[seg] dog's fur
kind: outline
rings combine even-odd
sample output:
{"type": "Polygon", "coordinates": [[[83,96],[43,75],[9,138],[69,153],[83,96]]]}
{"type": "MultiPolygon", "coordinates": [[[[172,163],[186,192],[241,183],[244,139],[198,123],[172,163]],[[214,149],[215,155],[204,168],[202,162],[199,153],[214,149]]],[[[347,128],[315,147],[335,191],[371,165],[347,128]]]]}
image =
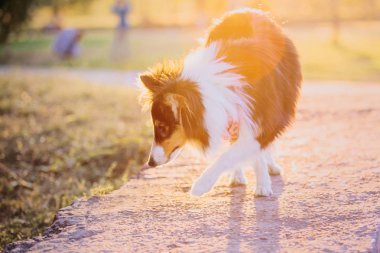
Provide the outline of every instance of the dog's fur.
{"type": "Polygon", "coordinates": [[[285,36],[280,27],[263,12],[250,9],[245,9],[228,13],[212,26],[203,45],[188,55],[183,61],[163,63],[140,75],[140,80],[146,89],[145,102],[150,107],[154,126],[154,138],[149,163],[152,167],[166,163],[175,158],[185,144],[192,144],[209,157],[216,156],[225,142],[223,138],[230,121],[239,122],[239,136],[203,173],[194,183],[190,193],[199,196],[210,190],[223,172],[231,172],[232,183],[246,183],[241,166],[253,165],[257,181],[256,195],[269,196],[272,192],[269,173],[279,174],[281,170],[272,157],[270,148],[276,137],[280,135],[294,118],[302,77],[296,49],[291,41],[285,36]]]}

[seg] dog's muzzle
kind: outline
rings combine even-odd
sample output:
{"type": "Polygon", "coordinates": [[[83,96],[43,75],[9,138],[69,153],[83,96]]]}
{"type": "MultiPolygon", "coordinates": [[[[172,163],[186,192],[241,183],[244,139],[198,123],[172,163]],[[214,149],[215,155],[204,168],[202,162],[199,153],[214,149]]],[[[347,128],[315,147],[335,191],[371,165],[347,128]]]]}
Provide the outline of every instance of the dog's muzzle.
{"type": "Polygon", "coordinates": [[[153,156],[150,156],[148,163],[149,166],[152,167],[156,167],[158,165],[154,159],[153,156]]]}

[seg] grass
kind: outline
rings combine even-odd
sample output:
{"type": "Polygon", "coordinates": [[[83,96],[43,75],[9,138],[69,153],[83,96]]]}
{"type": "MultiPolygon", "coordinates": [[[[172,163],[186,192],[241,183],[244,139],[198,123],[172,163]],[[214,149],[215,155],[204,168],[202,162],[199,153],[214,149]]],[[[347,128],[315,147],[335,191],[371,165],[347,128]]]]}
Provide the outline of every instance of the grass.
{"type": "MultiPolygon", "coordinates": [[[[114,33],[110,30],[98,31],[87,31],[82,42],[82,57],[78,59],[69,61],[60,61],[51,54],[50,47],[53,39],[53,35],[31,33],[25,34],[14,40],[8,46],[0,48],[0,63],[5,64],[43,66],[62,66],[88,68],[114,68],[126,70],[130,69],[139,70],[145,69],[158,61],[169,58],[180,58],[197,45],[196,38],[200,37],[203,31],[194,29],[166,28],[159,29],[131,29],[124,43],[116,47],[114,54],[120,59],[111,59],[114,33]]],[[[332,43],[330,26],[326,24],[312,24],[285,26],[285,30],[294,41],[299,50],[305,79],[322,80],[380,81],[380,32],[380,22],[352,22],[342,25],[339,45],[332,43]]]]}
{"type": "Polygon", "coordinates": [[[328,25],[322,25],[310,27],[306,25],[287,28],[287,32],[294,40],[299,51],[305,79],[320,80],[339,80],[362,81],[371,81],[376,82],[380,81],[380,43],[380,23],[348,23],[341,28],[340,40],[337,44],[332,42],[330,30],[328,25]]]}
{"type": "Polygon", "coordinates": [[[53,35],[48,34],[32,33],[22,35],[16,40],[4,47],[0,48],[0,64],[22,65],[45,66],[59,66],[89,68],[110,68],[139,70],[144,69],[158,61],[167,58],[175,58],[180,57],[196,45],[196,38],[200,37],[200,32],[196,30],[178,29],[163,29],[134,29],[129,32],[122,43],[118,43],[113,48],[114,42],[114,31],[110,30],[98,31],[87,31],[85,34],[81,43],[82,53],[81,58],[68,61],[61,61],[53,56],[51,52],[51,45],[54,39],[53,35]]]}
{"type": "Polygon", "coordinates": [[[0,190],[1,194],[0,209],[0,250],[7,243],[40,234],[46,226],[50,225],[57,210],[70,204],[74,199],[108,193],[126,182],[131,174],[137,171],[146,158],[151,136],[148,117],[143,116],[136,99],[137,91],[124,87],[97,86],[71,80],[42,78],[29,76],[19,77],[11,74],[0,77],[0,190]]]}

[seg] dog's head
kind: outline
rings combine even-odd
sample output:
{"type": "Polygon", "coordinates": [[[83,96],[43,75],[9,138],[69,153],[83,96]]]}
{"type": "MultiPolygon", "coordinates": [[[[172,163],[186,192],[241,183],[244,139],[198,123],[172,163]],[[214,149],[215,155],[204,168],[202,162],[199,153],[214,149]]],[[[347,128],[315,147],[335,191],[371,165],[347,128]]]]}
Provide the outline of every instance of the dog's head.
{"type": "Polygon", "coordinates": [[[208,138],[203,127],[203,112],[204,110],[199,91],[196,85],[192,82],[188,80],[184,80],[180,78],[181,68],[173,64],[168,66],[161,65],[157,68],[149,71],[140,75],[140,79],[146,90],[145,97],[150,107],[152,120],[154,128],[154,138],[148,163],[149,167],[153,167],[167,163],[177,157],[184,145],[189,141],[204,144],[208,144],[208,138]]]}
{"type": "Polygon", "coordinates": [[[173,94],[161,94],[152,102],[151,113],[154,129],[154,139],[148,164],[153,167],[164,164],[174,159],[179,153],[186,142],[186,135],[179,115],[181,111],[179,103],[180,98],[173,94]]]}
{"type": "Polygon", "coordinates": [[[162,67],[159,71],[151,71],[140,75],[140,79],[146,88],[149,95],[149,100],[151,111],[151,115],[154,128],[154,138],[148,163],[149,167],[153,167],[164,164],[174,159],[179,153],[186,142],[186,137],[181,114],[184,113],[185,102],[185,98],[177,93],[179,71],[173,71],[173,68],[170,69],[162,67]]]}

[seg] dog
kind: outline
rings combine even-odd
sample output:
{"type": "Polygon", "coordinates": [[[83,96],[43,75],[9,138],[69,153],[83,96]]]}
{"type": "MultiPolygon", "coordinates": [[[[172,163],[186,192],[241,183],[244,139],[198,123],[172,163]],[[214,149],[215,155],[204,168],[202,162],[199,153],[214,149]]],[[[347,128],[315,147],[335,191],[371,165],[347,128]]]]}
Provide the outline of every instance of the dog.
{"type": "Polygon", "coordinates": [[[155,167],[169,162],[176,158],[183,148],[188,144],[196,148],[208,158],[214,160],[194,182],[191,189],[191,195],[200,196],[210,191],[220,176],[229,171],[232,184],[246,184],[242,168],[248,166],[254,169],[256,180],[255,196],[270,196],[272,192],[270,174],[281,174],[281,168],[275,161],[272,154],[272,147],[275,140],[288,127],[295,117],[297,101],[302,83],[302,74],[297,51],[291,40],[285,35],[280,27],[264,12],[252,9],[243,9],[227,13],[211,26],[202,44],[180,61],[168,61],[160,64],[139,75],[139,81],[145,89],[143,102],[146,108],[150,108],[154,129],[154,138],[148,163],[149,167],[155,167]]]}

